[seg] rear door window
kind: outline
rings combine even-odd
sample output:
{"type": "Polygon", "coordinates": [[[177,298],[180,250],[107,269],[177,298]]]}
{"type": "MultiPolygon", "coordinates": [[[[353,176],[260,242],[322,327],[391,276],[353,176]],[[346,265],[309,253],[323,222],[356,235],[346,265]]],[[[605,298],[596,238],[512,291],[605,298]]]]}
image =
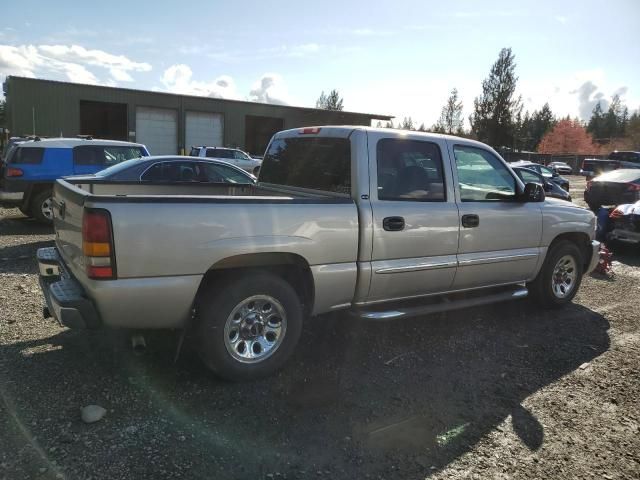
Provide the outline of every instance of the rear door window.
{"type": "Polygon", "coordinates": [[[94,166],[104,168],[120,163],[124,161],[145,156],[146,154],[142,148],[133,146],[111,146],[89,145],[84,145],[73,148],[74,165],[94,166]]]}
{"type": "Polygon", "coordinates": [[[234,157],[234,153],[232,150],[220,149],[208,149],[206,155],[207,157],[214,158],[233,159],[234,157]]]}
{"type": "Polygon", "coordinates": [[[201,168],[205,171],[208,182],[219,183],[229,183],[248,184],[253,183],[250,177],[238,171],[234,168],[221,165],[206,163],[208,164],[201,164],[201,168]]]}
{"type": "Polygon", "coordinates": [[[350,141],[344,138],[324,137],[286,137],[276,139],[271,142],[265,155],[260,172],[260,181],[272,184],[338,193],[349,195],[351,191],[351,150],[350,141]]]}
{"type": "Polygon", "coordinates": [[[440,150],[436,144],[431,142],[389,138],[380,140],[377,145],[377,153],[378,199],[383,200],[408,201],[446,201],[446,194],[442,160],[440,150]]]}
{"type": "Polygon", "coordinates": [[[22,164],[38,164],[42,163],[44,152],[45,149],[40,147],[27,148],[23,147],[17,147],[12,156],[7,163],[22,164]]]}

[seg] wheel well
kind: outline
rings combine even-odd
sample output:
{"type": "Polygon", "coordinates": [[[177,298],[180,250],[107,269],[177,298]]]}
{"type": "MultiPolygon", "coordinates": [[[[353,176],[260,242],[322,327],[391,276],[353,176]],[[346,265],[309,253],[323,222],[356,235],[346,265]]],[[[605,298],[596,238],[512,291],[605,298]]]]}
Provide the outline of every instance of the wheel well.
{"type": "Polygon", "coordinates": [[[288,253],[259,253],[233,256],[224,259],[211,266],[205,274],[200,286],[199,292],[205,286],[209,287],[213,284],[226,281],[233,276],[249,275],[252,271],[263,270],[281,277],[291,285],[299,296],[307,314],[312,311],[314,299],[314,286],[313,277],[309,265],[305,259],[299,255],[288,253]]]}
{"type": "Polygon", "coordinates": [[[36,183],[31,185],[25,193],[23,203],[23,207],[29,208],[34,197],[43,191],[53,189],[53,184],[43,183],[36,183]]]}
{"type": "Polygon", "coordinates": [[[587,234],[579,232],[572,232],[568,233],[564,233],[557,236],[552,242],[549,248],[550,249],[556,244],[561,241],[568,241],[575,244],[580,250],[583,260],[583,266],[586,270],[590,262],[592,254],[591,242],[589,237],[587,234]]]}

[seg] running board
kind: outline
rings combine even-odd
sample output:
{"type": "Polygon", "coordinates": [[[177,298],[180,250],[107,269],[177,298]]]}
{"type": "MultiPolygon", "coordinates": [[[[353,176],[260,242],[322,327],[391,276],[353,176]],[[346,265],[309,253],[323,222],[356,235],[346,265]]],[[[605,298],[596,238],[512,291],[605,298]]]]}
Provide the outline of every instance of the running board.
{"type": "Polygon", "coordinates": [[[470,298],[451,299],[450,297],[444,297],[436,303],[405,307],[389,310],[360,308],[352,311],[354,315],[363,319],[372,320],[387,320],[431,314],[460,309],[480,306],[488,304],[520,299],[524,298],[528,296],[528,291],[525,287],[519,286],[517,288],[490,294],[481,295],[470,298]]]}

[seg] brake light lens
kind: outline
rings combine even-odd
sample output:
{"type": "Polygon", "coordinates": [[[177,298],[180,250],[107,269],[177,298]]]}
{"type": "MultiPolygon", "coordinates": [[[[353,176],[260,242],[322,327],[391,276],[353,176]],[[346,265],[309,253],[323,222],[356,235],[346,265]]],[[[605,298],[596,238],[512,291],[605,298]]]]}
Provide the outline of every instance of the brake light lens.
{"type": "Polygon", "coordinates": [[[623,216],[623,212],[617,208],[616,208],[610,213],[609,218],[614,219],[615,219],[619,218],[623,216]]]}
{"type": "Polygon", "coordinates": [[[82,230],[83,246],[83,251],[85,258],[86,271],[89,278],[96,279],[115,279],[115,261],[110,213],[106,210],[100,209],[88,209],[84,211],[82,230]]]}
{"type": "Polygon", "coordinates": [[[630,183],[629,182],[627,189],[627,190],[632,191],[639,192],[640,190],[640,184],[630,183]]]}
{"type": "Polygon", "coordinates": [[[318,134],[321,130],[321,128],[319,127],[309,127],[301,129],[300,134],[318,134]]]}
{"type": "Polygon", "coordinates": [[[6,169],[6,177],[19,177],[23,176],[24,173],[22,169],[16,168],[11,167],[6,169]]]}

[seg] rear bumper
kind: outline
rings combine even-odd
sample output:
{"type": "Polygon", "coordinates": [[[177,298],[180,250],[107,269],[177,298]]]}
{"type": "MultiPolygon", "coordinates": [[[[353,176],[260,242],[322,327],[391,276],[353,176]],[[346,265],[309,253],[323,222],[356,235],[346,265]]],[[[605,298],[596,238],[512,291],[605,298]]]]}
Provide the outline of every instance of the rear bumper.
{"type": "Polygon", "coordinates": [[[632,232],[627,230],[621,229],[615,229],[607,234],[607,239],[631,244],[640,244],[640,232],[632,232]]]}
{"type": "Polygon", "coordinates": [[[93,303],[87,296],[79,282],[70,274],[55,247],[37,249],[37,257],[40,275],[39,281],[49,312],[61,325],[77,329],[93,329],[98,328],[103,324],[93,303]]]}
{"type": "Polygon", "coordinates": [[[23,202],[24,198],[24,192],[20,191],[8,191],[4,189],[0,188],[0,206],[12,208],[17,206],[21,206],[23,202]]]}
{"type": "Polygon", "coordinates": [[[593,240],[591,243],[592,253],[590,261],[587,269],[586,274],[593,272],[598,264],[600,257],[600,248],[601,244],[599,241],[593,240]]]}

